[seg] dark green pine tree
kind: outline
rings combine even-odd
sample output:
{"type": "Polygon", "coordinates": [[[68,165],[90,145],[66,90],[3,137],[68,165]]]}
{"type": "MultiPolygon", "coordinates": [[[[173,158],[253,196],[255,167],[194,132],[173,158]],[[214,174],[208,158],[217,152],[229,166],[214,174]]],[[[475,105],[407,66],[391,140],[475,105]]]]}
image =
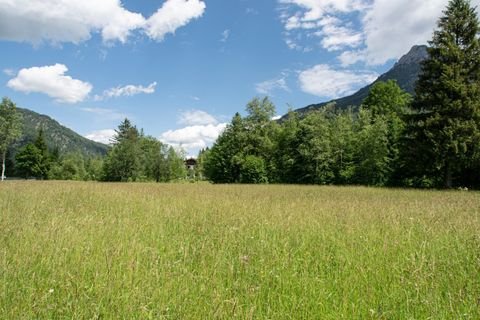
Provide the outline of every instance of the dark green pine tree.
{"type": "Polygon", "coordinates": [[[32,143],[30,143],[18,151],[15,158],[16,160],[16,171],[19,176],[25,178],[35,178],[42,179],[45,174],[44,168],[42,164],[42,156],[41,151],[32,143]]]}
{"type": "MultiPolygon", "coordinates": [[[[434,33],[433,39],[429,43],[429,58],[424,62],[423,71],[417,84],[413,107],[416,112],[413,123],[410,127],[410,137],[416,153],[421,154],[429,163],[422,163],[424,172],[429,172],[437,175],[444,187],[450,188],[455,178],[470,166],[478,151],[480,139],[480,60],[479,23],[475,10],[468,0],[451,0],[438,23],[438,28],[434,33]]],[[[418,157],[412,165],[418,166],[418,157]]]]}
{"type": "Polygon", "coordinates": [[[45,140],[45,137],[43,128],[40,128],[37,136],[34,142],[34,146],[37,148],[40,153],[39,163],[37,164],[38,168],[36,177],[43,180],[47,178],[48,172],[50,169],[50,160],[51,160],[47,144],[45,140]]]}
{"type": "Polygon", "coordinates": [[[43,180],[47,178],[50,169],[51,159],[45,139],[43,128],[40,128],[34,142],[28,144],[20,150],[16,155],[16,170],[18,175],[25,178],[32,178],[32,177],[43,180]]]}
{"type": "Polygon", "coordinates": [[[103,164],[103,180],[108,181],[120,181],[124,182],[129,181],[136,181],[139,177],[141,169],[140,166],[140,145],[141,135],[137,128],[126,118],[119,126],[113,139],[112,138],[113,145],[111,149],[108,153],[103,164]]]}

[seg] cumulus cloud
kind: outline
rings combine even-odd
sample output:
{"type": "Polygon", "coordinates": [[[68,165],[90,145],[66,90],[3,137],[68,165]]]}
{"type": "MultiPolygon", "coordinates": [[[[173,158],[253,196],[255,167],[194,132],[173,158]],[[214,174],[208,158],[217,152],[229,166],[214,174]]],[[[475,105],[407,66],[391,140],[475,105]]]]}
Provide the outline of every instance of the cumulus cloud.
{"type": "Polygon", "coordinates": [[[286,76],[281,76],[283,77],[268,80],[258,83],[255,86],[257,93],[265,95],[272,95],[274,91],[279,90],[281,90],[289,92],[290,90],[287,84],[286,80],[286,76]]]}
{"type": "Polygon", "coordinates": [[[188,126],[203,125],[217,125],[218,123],[217,119],[211,115],[204,111],[198,110],[193,110],[189,111],[181,112],[178,123],[182,125],[188,126]]]}
{"type": "Polygon", "coordinates": [[[135,30],[144,31],[150,38],[161,41],[166,33],[173,33],[176,29],[185,25],[193,19],[201,16],[205,9],[205,3],[199,0],[166,0],[161,8],[148,19],[139,13],[132,12],[124,8],[121,0],[1,0],[0,5],[0,39],[38,44],[43,42],[60,43],[69,42],[77,44],[90,39],[93,33],[100,33],[105,43],[111,43],[117,41],[125,43],[135,30]]]}
{"type": "Polygon", "coordinates": [[[338,59],[343,67],[347,67],[351,65],[355,64],[359,62],[365,62],[366,50],[358,50],[356,51],[346,51],[339,55],[338,59]]]}
{"type": "Polygon", "coordinates": [[[175,30],[187,24],[192,20],[201,17],[205,10],[206,6],[204,2],[199,0],[167,0],[160,9],[146,21],[145,31],[149,37],[158,41],[162,41],[167,33],[175,33],[175,30]]]}
{"type": "Polygon", "coordinates": [[[85,134],[85,138],[98,142],[106,144],[110,144],[113,137],[115,136],[116,132],[114,129],[102,129],[104,130],[100,130],[94,131],[86,135],[85,134]]]}
{"type": "MultiPolygon", "coordinates": [[[[301,39],[311,39],[313,35],[319,37],[321,46],[328,51],[344,51],[338,57],[342,65],[346,66],[361,62],[371,65],[381,65],[392,59],[398,59],[414,45],[427,43],[431,38],[437,22],[449,0],[321,0],[278,0],[281,11],[280,18],[284,25],[287,45],[293,49],[302,48],[301,39]]],[[[472,5],[479,7],[480,0],[472,0],[472,5]]]]}
{"type": "Polygon", "coordinates": [[[333,12],[347,13],[356,10],[360,10],[366,7],[368,1],[364,0],[294,0],[278,0],[282,4],[292,4],[302,8],[305,11],[297,11],[295,16],[298,16],[302,22],[314,22],[333,12]]]}
{"type": "Polygon", "coordinates": [[[281,19],[284,25],[287,45],[291,48],[303,47],[298,42],[297,38],[301,38],[297,33],[305,32],[308,38],[315,36],[319,37],[322,47],[330,51],[340,50],[346,48],[354,48],[362,44],[362,33],[354,30],[347,22],[337,17],[353,12],[360,12],[368,7],[368,1],[364,0],[325,0],[321,1],[315,0],[279,0],[281,6],[281,19]]]}
{"type": "Polygon", "coordinates": [[[140,94],[150,94],[154,93],[157,84],[158,83],[154,82],[146,87],[139,85],[138,86],[132,85],[120,86],[106,90],[104,91],[102,95],[95,95],[94,100],[99,101],[110,98],[125,96],[132,96],[140,94]]]}
{"type": "MultiPolygon", "coordinates": [[[[363,25],[365,36],[365,51],[356,54],[369,64],[375,65],[382,64],[391,59],[397,59],[407,52],[413,45],[420,44],[426,44],[432,37],[436,24],[449,0],[411,0],[407,1],[399,0],[375,0],[372,6],[365,13],[363,21],[363,25]]],[[[471,4],[476,6],[480,5],[480,0],[473,0],[471,4]]]]}
{"type": "Polygon", "coordinates": [[[181,147],[188,152],[196,151],[211,145],[225,129],[227,125],[226,123],[222,123],[218,124],[198,125],[184,127],[180,129],[167,131],[161,134],[160,139],[161,141],[170,145],[181,147]]]}
{"type": "Polygon", "coordinates": [[[299,80],[302,90],[307,93],[321,97],[330,98],[336,98],[350,94],[356,90],[374,81],[379,76],[375,73],[369,72],[357,72],[333,69],[327,65],[320,64],[303,71],[299,75],[299,80]]]}
{"type": "Polygon", "coordinates": [[[92,85],[90,83],[75,79],[64,74],[69,70],[64,64],[54,64],[56,65],[49,66],[26,68],[20,70],[15,78],[11,79],[7,84],[8,87],[14,90],[26,93],[36,92],[45,94],[53,98],[58,102],[72,104],[80,102],[86,99],[92,89],[92,85]]]}
{"type": "Polygon", "coordinates": [[[178,124],[185,126],[185,127],[179,129],[166,131],[167,132],[162,133],[159,139],[163,142],[173,146],[182,148],[191,154],[198,152],[198,150],[211,146],[225,129],[227,125],[226,123],[221,123],[213,116],[201,110],[192,110],[190,111],[182,112],[179,117],[178,124]]]}
{"type": "Polygon", "coordinates": [[[39,0],[20,0],[10,1],[0,1],[0,39],[29,42],[36,44],[46,41],[55,43],[70,42],[78,44],[90,38],[92,32],[101,32],[104,41],[116,41],[125,42],[132,31],[145,25],[145,20],[141,14],[131,12],[123,8],[120,0],[39,0]]]}
{"type": "Polygon", "coordinates": [[[322,38],[321,43],[323,48],[327,49],[329,51],[334,51],[341,50],[346,47],[355,48],[361,45],[363,40],[363,34],[346,27],[342,26],[342,22],[340,20],[332,18],[327,18],[322,20],[321,24],[322,28],[320,31],[315,32],[315,36],[316,35],[322,38]]]}

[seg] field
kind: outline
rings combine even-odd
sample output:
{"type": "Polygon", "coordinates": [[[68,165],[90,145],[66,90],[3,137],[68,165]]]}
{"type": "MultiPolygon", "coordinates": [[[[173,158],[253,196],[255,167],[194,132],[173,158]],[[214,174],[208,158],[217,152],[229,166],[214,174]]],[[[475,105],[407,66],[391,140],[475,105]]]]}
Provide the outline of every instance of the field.
{"type": "Polygon", "coordinates": [[[192,184],[115,184],[28,181],[0,183],[0,319],[212,319],[307,319],[480,319],[480,192],[397,190],[356,187],[256,186],[192,184]]]}

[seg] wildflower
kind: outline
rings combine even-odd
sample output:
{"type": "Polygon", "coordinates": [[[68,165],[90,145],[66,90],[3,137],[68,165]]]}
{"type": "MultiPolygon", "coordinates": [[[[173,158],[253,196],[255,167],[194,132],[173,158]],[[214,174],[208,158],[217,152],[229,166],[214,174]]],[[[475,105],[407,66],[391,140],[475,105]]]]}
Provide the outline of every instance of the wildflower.
{"type": "Polygon", "coordinates": [[[244,255],[240,257],[241,262],[247,264],[248,264],[248,263],[250,259],[248,255],[244,255]]]}

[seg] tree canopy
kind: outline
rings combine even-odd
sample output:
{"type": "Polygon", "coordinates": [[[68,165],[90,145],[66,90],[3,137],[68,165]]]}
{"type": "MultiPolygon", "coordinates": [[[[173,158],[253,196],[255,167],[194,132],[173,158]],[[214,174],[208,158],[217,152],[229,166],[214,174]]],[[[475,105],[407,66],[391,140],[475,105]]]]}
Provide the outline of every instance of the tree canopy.
{"type": "Polygon", "coordinates": [[[0,179],[3,181],[5,177],[6,163],[6,157],[9,146],[21,135],[22,129],[22,125],[21,118],[20,114],[16,111],[16,106],[11,100],[7,98],[3,98],[0,104],[0,152],[2,159],[2,169],[0,179]]]}
{"type": "Polygon", "coordinates": [[[423,71],[418,82],[413,107],[416,112],[410,127],[410,140],[416,153],[425,153],[430,161],[421,164],[420,171],[442,176],[442,183],[444,187],[452,187],[454,178],[458,176],[468,168],[478,162],[478,156],[480,144],[480,60],[479,23],[475,10],[467,0],[451,0],[438,23],[438,27],[429,43],[429,58],[424,62],[423,71]]]}
{"type": "Polygon", "coordinates": [[[148,181],[165,182],[187,177],[183,153],[172,148],[152,137],[146,136],[140,131],[128,119],[124,119],[120,124],[112,141],[112,148],[108,153],[103,163],[103,170],[102,180],[107,181],[148,181]]]}

